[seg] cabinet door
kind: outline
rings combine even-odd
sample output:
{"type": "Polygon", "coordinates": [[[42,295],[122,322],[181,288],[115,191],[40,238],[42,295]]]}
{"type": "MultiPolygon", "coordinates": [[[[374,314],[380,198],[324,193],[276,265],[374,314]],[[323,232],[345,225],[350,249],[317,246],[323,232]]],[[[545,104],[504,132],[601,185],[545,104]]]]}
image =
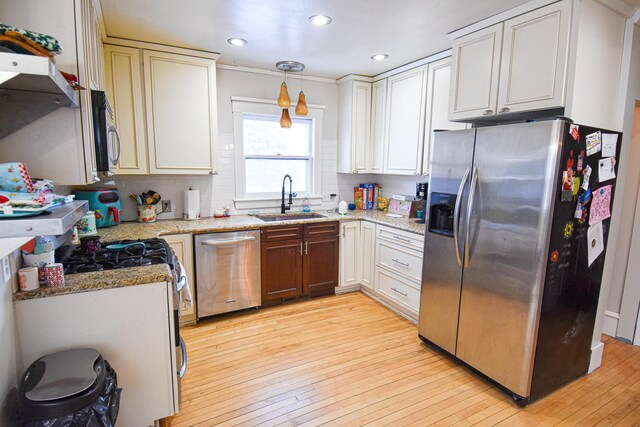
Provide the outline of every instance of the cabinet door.
{"type": "Polygon", "coordinates": [[[449,120],[458,121],[490,115],[494,115],[496,111],[502,39],[503,24],[500,23],[487,28],[459,38],[453,41],[452,52],[452,67],[449,109],[449,120]]]}
{"type": "Polygon", "coordinates": [[[362,271],[361,280],[362,285],[372,290],[375,288],[373,277],[375,261],[375,224],[363,221],[361,224],[360,233],[360,247],[362,271]]]}
{"type": "Polygon", "coordinates": [[[384,140],[385,134],[385,120],[386,102],[387,78],[373,83],[372,88],[371,126],[370,138],[369,169],[369,173],[383,173],[383,168],[384,140]]]}
{"type": "Polygon", "coordinates": [[[183,304],[180,308],[181,317],[180,324],[194,323],[196,319],[196,305],[195,282],[194,257],[192,235],[188,233],[183,234],[171,235],[163,236],[164,239],[174,251],[178,259],[185,269],[192,298],[192,305],[183,304]]]}
{"type": "Polygon", "coordinates": [[[354,285],[360,283],[361,272],[360,265],[360,246],[361,248],[360,233],[361,221],[352,221],[350,222],[342,222],[340,226],[340,287],[354,285]]]}
{"type": "Polygon", "coordinates": [[[463,129],[467,126],[463,123],[448,121],[450,79],[451,75],[451,57],[428,64],[428,72],[425,131],[422,166],[422,175],[429,175],[431,148],[433,137],[434,130],[452,130],[463,129]]]}
{"type": "Polygon", "coordinates": [[[308,238],[304,239],[303,283],[303,293],[308,293],[313,296],[318,295],[333,294],[338,284],[339,262],[339,236],[322,237],[308,238]]]}
{"type": "Polygon", "coordinates": [[[500,72],[500,83],[498,91],[498,114],[521,111],[559,107],[564,106],[565,79],[568,51],[571,2],[558,2],[511,19],[504,23],[503,51],[500,72]]]}
{"type": "Polygon", "coordinates": [[[120,135],[121,143],[121,152],[120,159],[113,173],[120,174],[149,174],[146,138],[146,130],[144,122],[144,97],[142,79],[141,53],[139,49],[117,46],[105,45],[105,53],[107,93],[113,107],[115,118],[115,123],[120,135]]]}
{"type": "Polygon", "coordinates": [[[149,152],[150,174],[215,174],[217,167],[217,141],[216,82],[215,61],[207,59],[154,51],[144,51],[144,75],[147,135],[149,144],[149,152]]]}
{"type": "Polygon", "coordinates": [[[302,291],[302,286],[303,274],[302,269],[303,249],[303,243],[301,239],[278,241],[261,244],[261,276],[262,302],[273,301],[282,298],[289,298],[298,296],[302,291]]]}
{"type": "Polygon", "coordinates": [[[352,166],[354,173],[366,173],[369,169],[370,116],[371,102],[371,83],[353,81],[353,89],[352,122],[351,137],[352,161],[352,166]]]}
{"type": "Polygon", "coordinates": [[[419,67],[388,78],[388,88],[387,99],[384,173],[406,175],[418,175],[421,170],[422,151],[424,135],[424,112],[426,92],[426,67],[419,67]]]}

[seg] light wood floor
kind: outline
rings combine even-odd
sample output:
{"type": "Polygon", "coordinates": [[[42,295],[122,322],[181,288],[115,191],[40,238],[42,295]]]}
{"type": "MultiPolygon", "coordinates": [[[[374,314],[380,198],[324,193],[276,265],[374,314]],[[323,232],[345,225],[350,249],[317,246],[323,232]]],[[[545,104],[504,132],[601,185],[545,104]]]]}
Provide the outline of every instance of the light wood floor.
{"type": "Polygon", "coordinates": [[[182,329],[189,353],[188,370],[183,380],[183,394],[179,415],[167,421],[170,426],[255,425],[394,425],[557,425],[640,425],[640,349],[606,337],[603,367],[524,409],[512,403],[510,398],[485,380],[423,344],[419,339],[414,325],[359,292],[228,316],[182,329]]]}

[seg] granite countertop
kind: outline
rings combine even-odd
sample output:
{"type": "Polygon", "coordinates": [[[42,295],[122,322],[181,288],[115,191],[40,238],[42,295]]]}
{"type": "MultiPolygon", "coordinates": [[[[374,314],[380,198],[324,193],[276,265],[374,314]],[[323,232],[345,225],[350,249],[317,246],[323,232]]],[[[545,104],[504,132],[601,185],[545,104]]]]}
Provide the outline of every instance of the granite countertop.
{"type": "Polygon", "coordinates": [[[19,291],[13,294],[13,301],[19,301],[54,296],[86,292],[152,283],[163,282],[171,282],[173,279],[171,272],[167,264],[152,265],[94,272],[65,275],[65,286],[52,288],[42,287],[33,291],[19,291]]]}
{"type": "MultiPolygon", "coordinates": [[[[258,229],[264,227],[323,222],[363,220],[423,235],[425,231],[425,224],[415,224],[415,219],[389,217],[386,212],[357,210],[349,211],[347,215],[340,215],[335,212],[317,211],[325,217],[308,219],[266,222],[249,215],[239,215],[221,219],[207,218],[193,221],[180,219],[160,220],[154,223],[127,222],[113,227],[99,229],[99,235],[104,242],[129,239],[145,239],[174,234],[219,232],[258,229]]],[[[14,293],[12,300],[16,301],[106,289],[173,280],[167,263],[147,266],[65,275],[66,286],[62,288],[50,288],[42,287],[34,291],[14,293]]]]}
{"type": "Polygon", "coordinates": [[[99,229],[99,234],[103,241],[109,241],[129,239],[144,239],[158,237],[165,235],[188,233],[203,233],[258,229],[264,227],[335,221],[364,220],[423,235],[425,231],[425,224],[415,224],[415,218],[409,219],[405,217],[399,218],[388,217],[386,212],[378,211],[370,211],[358,210],[350,212],[346,215],[340,215],[336,212],[316,211],[325,217],[320,218],[266,222],[250,215],[238,215],[225,218],[207,218],[196,220],[170,219],[158,221],[154,223],[127,222],[113,227],[99,229]]]}

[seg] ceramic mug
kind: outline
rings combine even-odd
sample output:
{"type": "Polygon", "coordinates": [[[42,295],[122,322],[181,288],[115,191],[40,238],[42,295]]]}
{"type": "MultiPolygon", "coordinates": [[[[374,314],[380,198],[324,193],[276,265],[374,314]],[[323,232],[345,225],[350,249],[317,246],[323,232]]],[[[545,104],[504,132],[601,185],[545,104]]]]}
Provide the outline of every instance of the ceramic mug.
{"type": "Polygon", "coordinates": [[[55,263],[55,255],[54,251],[41,254],[23,254],[23,264],[27,267],[37,267],[39,270],[39,274],[40,282],[43,283],[45,279],[44,272],[44,266],[55,263]]]}
{"type": "Polygon", "coordinates": [[[54,263],[44,267],[45,275],[45,279],[47,287],[64,287],[65,283],[64,274],[63,264],[59,263],[54,263]]]}
{"type": "Polygon", "coordinates": [[[137,205],[137,222],[148,223],[155,222],[157,213],[156,212],[156,205],[137,205]]]}
{"type": "Polygon", "coordinates": [[[94,211],[88,211],[79,221],[77,224],[78,234],[80,237],[85,236],[93,235],[97,234],[96,222],[95,213],[94,211]]]}
{"type": "Polygon", "coordinates": [[[19,284],[21,291],[32,291],[38,289],[40,285],[39,276],[39,272],[37,267],[26,267],[18,270],[19,284]]]}

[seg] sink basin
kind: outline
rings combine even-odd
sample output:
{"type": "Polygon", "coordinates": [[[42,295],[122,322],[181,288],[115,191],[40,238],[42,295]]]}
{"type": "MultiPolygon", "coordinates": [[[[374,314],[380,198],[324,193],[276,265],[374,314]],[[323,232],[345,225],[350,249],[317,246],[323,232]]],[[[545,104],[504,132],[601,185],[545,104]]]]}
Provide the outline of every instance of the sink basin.
{"type": "Polygon", "coordinates": [[[292,213],[288,214],[272,214],[256,215],[257,218],[267,222],[283,221],[308,219],[325,218],[325,216],[317,213],[292,213]]]}

